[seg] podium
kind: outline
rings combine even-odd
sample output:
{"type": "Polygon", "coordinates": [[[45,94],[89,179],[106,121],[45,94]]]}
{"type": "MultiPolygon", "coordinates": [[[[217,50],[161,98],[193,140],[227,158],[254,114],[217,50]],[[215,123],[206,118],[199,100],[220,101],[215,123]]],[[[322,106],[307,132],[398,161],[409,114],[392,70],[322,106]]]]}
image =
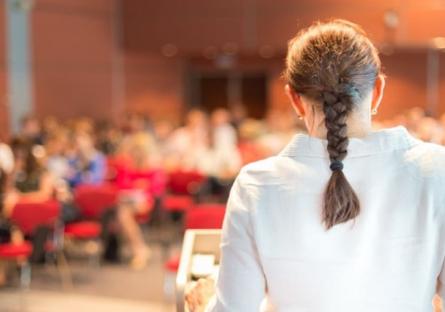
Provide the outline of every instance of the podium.
{"type": "Polygon", "coordinates": [[[176,304],[178,312],[185,312],[184,292],[187,285],[189,283],[193,280],[192,272],[191,272],[193,256],[198,254],[211,255],[215,256],[215,261],[218,265],[220,257],[220,252],[221,230],[187,230],[185,233],[182,249],[179,268],[177,273],[176,282],[176,304]]]}

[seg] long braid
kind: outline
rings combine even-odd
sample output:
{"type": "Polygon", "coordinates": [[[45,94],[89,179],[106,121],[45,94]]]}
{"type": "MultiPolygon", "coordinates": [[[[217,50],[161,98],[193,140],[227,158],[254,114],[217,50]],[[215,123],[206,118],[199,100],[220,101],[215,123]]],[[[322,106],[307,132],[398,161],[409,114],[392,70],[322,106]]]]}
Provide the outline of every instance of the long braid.
{"type": "Polygon", "coordinates": [[[324,199],[324,206],[322,219],[328,229],[336,224],[345,222],[356,217],[360,211],[360,206],[358,198],[343,173],[343,161],[347,154],[347,149],[349,141],[347,134],[347,118],[353,107],[353,103],[349,94],[338,94],[328,91],[322,92],[323,110],[325,117],[325,126],[327,130],[327,138],[328,144],[327,149],[331,163],[330,167],[332,174],[327,187],[324,199]],[[340,183],[344,187],[338,187],[340,183]]]}
{"type": "Polygon", "coordinates": [[[342,97],[338,96],[331,92],[322,92],[323,100],[323,110],[325,117],[325,124],[327,131],[328,151],[331,161],[343,161],[346,156],[348,143],[349,143],[347,135],[347,116],[352,107],[351,103],[342,99],[342,97]]]}

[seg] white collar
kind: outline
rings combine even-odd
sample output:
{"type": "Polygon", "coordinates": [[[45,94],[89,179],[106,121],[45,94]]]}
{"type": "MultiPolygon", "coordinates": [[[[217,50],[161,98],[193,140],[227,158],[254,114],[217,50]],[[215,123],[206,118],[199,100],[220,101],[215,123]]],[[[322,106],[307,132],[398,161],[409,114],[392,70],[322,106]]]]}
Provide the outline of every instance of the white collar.
{"type": "MultiPolygon", "coordinates": [[[[347,157],[360,157],[378,153],[394,151],[395,150],[406,149],[414,145],[421,143],[421,141],[410,135],[405,127],[401,126],[396,126],[398,127],[389,128],[371,132],[368,136],[361,138],[349,138],[348,152],[347,157]]],[[[327,157],[327,140],[314,137],[301,133],[295,135],[288,145],[281,151],[280,156],[286,156],[290,157],[294,156],[327,157]]]]}

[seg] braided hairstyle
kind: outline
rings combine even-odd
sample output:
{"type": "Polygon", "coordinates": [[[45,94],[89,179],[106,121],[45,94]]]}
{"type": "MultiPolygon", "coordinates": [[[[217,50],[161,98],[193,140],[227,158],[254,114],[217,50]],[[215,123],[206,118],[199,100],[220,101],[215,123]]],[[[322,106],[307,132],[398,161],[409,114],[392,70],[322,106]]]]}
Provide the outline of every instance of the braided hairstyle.
{"type": "Polygon", "coordinates": [[[326,23],[316,23],[308,28],[303,30],[289,42],[284,78],[294,91],[311,99],[316,103],[316,109],[324,114],[324,122],[327,133],[327,146],[332,174],[328,182],[324,196],[322,218],[327,229],[355,218],[360,213],[360,203],[353,189],[343,173],[343,160],[347,157],[348,140],[347,121],[350,114],[374,88],[375,82],[381,70],[381,65],[377,50],[360,27],[350,22],[343,20],[334,20],[326,23]]]}

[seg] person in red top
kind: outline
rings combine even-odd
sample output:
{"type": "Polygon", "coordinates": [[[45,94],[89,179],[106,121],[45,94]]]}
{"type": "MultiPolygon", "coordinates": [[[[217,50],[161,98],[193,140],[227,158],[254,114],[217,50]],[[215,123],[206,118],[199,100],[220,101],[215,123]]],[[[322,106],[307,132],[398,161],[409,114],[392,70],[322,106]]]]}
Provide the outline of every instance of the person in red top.
{"type": "Polygon", "coordinates": [[[160,196],[164,189],[165,181],[163,171],[159,169],[158,162],[156,159],[156,150],[154,142],[151,136],[144,132],[140,132],[128,136],[122,144],[120,153],[115,162],[116,176],[116,184],[120,190],[119,195],[119,201],[117,217],[123,233],[129,244],[133,257],[131,261],[131,267],[138,269],[144,267],[150,255],[150,251],[144,240],[142,232],[136,220],[136,216],[147,215],[153,207],[155,197],[160,196]]]}

